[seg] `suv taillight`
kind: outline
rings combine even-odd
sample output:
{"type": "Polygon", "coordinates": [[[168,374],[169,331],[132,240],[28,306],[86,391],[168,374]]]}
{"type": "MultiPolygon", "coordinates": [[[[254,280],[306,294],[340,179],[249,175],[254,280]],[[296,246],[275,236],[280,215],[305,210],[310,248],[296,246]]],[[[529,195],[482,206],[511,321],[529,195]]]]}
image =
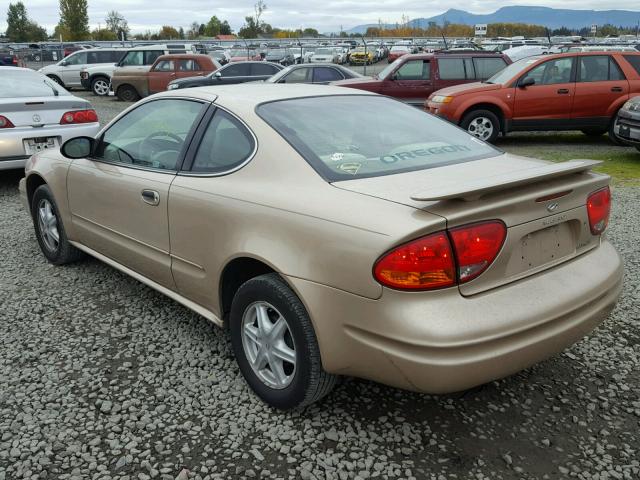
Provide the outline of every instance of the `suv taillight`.
{"type": "Polygon", "coordinates": [[[608,224],[611,206],[611,195],[609,187],[605,187],[590,194],[587,199],[587,209],[591,233],[594,235],[599,235],[603,233],[608,224]]]}
{"type": "Polygon", "coordinates": [[[13,128],[14,126],[12,122],[7,118],[4,116],[0,115],[0,129],[7,128],[13,128]]]}
{"type": "Polygon", "coordinates": [[[467,282],[478,276],[488,268],[498,255],[506,237],[506,227],[501,221],[489,221],[455,228],[448,231],[435,233],[415,240],[395,248],[381,257],[374,266],[374,277],[382,284],[392,288],[404,290],[428,290],[448,287],[467,282]]]}
{"type": "Polygon", "coordinates": [[[86,110],[81,110],[71,111],[64,113],[60,121],[60,124],[71,124],[92,123],[98,121],[97,113],[92,109],[88,109],[86,110]]]}

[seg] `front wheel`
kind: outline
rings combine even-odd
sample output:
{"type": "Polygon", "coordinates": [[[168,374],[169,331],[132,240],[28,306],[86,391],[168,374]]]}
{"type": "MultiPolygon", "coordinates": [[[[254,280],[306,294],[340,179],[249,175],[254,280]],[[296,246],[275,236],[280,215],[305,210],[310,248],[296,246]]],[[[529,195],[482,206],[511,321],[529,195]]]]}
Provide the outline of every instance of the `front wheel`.
{"type": "Polygon", "coordinates": [[[272,273],[253,278],[241,286],[233,299],[230,318],[231,342],[240,370],[251,388],[264,402],[278,409],[291,409],[308,405],[327,395],[335,385],[337,377],[323,370],[318,343],[309,315],[300,300],[278,274],[272,273]]]}
{"type": "Polygon", "coordinates": [[[475,110],[465,115],[460,124],[463,129],[467,130],[468,133],[482,140],[490,143],[496,140],[500,132],[500,122],[498,117],[493,112],[486,110],[475,110]]]}
{"type": "Polygon", "coordinates": [[[110,89],[110,84],[108,79],[104,77],[98,77],[93,79],[91,83],[91,88],[93,93],[98,96],[108,96],[110,89]]]}
{"type": "Polygon", "coordinates": [[[132,86],[128,85],[124,85],[119,87],[117,91],[117,96],[121,101],[132,102],[136,101],[140,98],[136,90],[132,86]]]}
{"type": "Polygon", "coordinates": [[[49,262],[55,265],[61,265],[75,261],[83,257],[82,252],[70,244],[60,217],[58,208],[51,191],[47,185],[41,185],[34,193],[31,202],[31,211],[37,240],[42,252],[49,262]]]}

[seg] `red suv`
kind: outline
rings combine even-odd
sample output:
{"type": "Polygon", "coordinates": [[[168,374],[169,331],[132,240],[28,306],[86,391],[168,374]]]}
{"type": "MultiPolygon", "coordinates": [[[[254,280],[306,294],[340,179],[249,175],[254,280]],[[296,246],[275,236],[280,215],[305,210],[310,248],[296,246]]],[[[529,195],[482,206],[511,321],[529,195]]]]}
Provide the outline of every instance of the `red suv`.
{"type": "Polygon", "coordinates": [[[487,79],[506,67],[511,62],[505,55],[489,52],[441,52],[403,55],[372,78],[362,78],[333,82],[334,85],[370,91],[397,98],[411,104],[421,107],[432,92],[453,85],[487,79]]]}
{"type": "Polygon", "coordinates": [[[530,57],[515,62],[485,82],[446,88],[432,94],[424,106],[427,110],[459,125],[478,138],[490,142],[494,141],[501,132],[520,131],[578,130],[588,135],[601,135],[608,132],[613,139],[612,128],[617,112],[629,98],[640,94],[640,53],[618,52],[584,52],[530,57]]]}

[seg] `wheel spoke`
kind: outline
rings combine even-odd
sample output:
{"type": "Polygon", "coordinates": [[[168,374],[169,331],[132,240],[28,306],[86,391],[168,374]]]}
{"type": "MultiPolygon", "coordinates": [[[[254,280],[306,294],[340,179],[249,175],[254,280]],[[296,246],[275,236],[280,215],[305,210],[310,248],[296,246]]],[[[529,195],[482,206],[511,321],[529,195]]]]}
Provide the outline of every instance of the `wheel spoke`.
{"type": "Polygon", "coordinates": [[[268,363],[268,354],[265,348],[261,347],[257,352],[256,356],[253,360],[253,366],[256,371],[262,370],[268,363]]]}
{"type": "Polygon", "coordinates": [[[40,207],[38,211],[40,220],[41,220],[43,225],[46,225],[46,214],[44,208],[40,207]]]}
{"type": "Polygon", "coordinates": [[[288,328],[287,324],[283,317],[280,317],[273,325],[268,335],[270,340],[274,343],[279,340],[282,340],[288,328]]]}
{"type": "Polygon", "coordinates": [[[282,341],[274,345],[272,349],[273,355],[279,359],[295,365],[296,357],[295,351],[289,347],[282,341]]]}
{"type": "Polygon", "coordinates": [[[59,233],[57,227],[53,227],[49,232],[50,236],[56,243],[56,245],[59,241],[59,233]]]}
{"type": "Polygon", "coordinates": [[[256,344],[259,344],[259,333],[257,328],[252,324],[247,323],[244,328],[244,335],[256,344]]]}
{"type": "Polygon", "coordinates": [[[261,305],[256,306],[256,314],[257,318],[258,330],[262,336],[267,336],[272,329],[272,325],[269,319],[266,305],[259,304],[261,305]]]}
{"type": "Polygon", "coordinates": [[[287,376],[284,370],[283,363],[279,360],[271,357],[269,364],[271,371],[275,378],[277,383],[281,386],[286,385],[287,381],[287,376]]]}

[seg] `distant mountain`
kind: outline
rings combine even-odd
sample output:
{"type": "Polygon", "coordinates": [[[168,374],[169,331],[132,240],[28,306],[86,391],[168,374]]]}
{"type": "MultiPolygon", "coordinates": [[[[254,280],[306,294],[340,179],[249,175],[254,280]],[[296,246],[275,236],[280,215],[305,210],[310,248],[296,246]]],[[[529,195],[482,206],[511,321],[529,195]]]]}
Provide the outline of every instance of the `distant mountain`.
{"type": "MultiPolygon", "coordinates": [[[[612,10],[584,10],[556,9],[547,7],[529,6],[508,6],[499,9],[493,13],[487,14],[474,14],[463,10],[451,9],[442,14],[428,18],[419,18],[409,21],[410,26],[420,28],[426,28],[431,21],[441,26],[445,21],[450,23],[472,25],[480,23],[520,23],[542,25],[553,29],[563,27],[578,29],[595,24],[599,25],[610,24],[627,27],[636,26],[640,18],[640,11],[612,10]]],[[[377,23],[355,26],[346,33],[365,33],[368,27],[378,27],[377,23]]],[[[386,24],[384,28],[393,28],[396,24],[386,24]]]]}

